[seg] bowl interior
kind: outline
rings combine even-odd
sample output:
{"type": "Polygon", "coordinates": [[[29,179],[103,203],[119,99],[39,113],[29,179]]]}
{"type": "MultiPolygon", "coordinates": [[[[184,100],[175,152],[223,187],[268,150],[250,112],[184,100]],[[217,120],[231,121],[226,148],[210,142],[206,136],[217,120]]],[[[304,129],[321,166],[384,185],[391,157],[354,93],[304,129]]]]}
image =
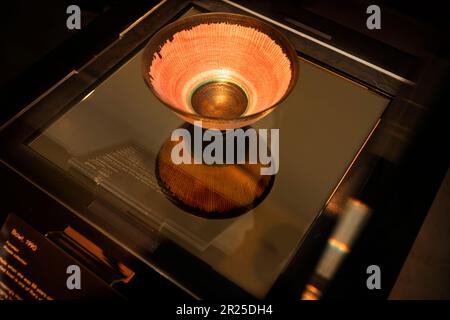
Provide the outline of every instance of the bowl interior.
{"type": "Polygon", "coordinates": [[[242,119],[260,114],[277,104],[288,94],[296,79],[297,64],[295,51],[285,37],[269,25],[251,17],[232,14],[202,14],[178,20],[159,31],[148,43],[144,56],[143,67],[144,77],[154,94],[167,105],[186,118],[205,118],[211,120],[230,121],[242,119]]]}

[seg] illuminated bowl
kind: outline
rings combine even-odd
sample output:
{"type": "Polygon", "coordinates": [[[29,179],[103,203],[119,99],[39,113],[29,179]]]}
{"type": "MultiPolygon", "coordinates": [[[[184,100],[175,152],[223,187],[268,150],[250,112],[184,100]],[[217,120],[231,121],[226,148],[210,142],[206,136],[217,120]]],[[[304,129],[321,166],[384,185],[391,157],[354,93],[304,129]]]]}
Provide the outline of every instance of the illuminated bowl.
{"type": "MultiPolygon", "coordinates": [[[[181,163],[176,165],[172,159],[172,151],[179,141],[173,141],[169,136],[160,149],[156,158],[155,167],[155,176],[164,195],[174,204],[188,213],[208,219],[225,219],[239,216],[248,212],[260,204],[269,195],[275,180],[275,175],[261,175],[261,169],[265,167],[261,162],[251,163],[247,154],[243,163],[222,165],[196,164],[181,163]]],[[[195,127],[188,123],[184,123],[180,128],[186,130],[193,136],[195,127]]],[[[257,144],[259,144],[261,137],[257,137],[257,144]]],[[[237,152],[236,146],[233,153],[237,152]]],[[[190,157],[193,161],[193,153],[190,157]]],[[[192,148],[190,152],[195,152],[192,148]]]]}
{"type": "Polygon", "coordinates": [[[251,124],[269,113],[289,94],[296,82],[298,70],[296,51],[284,35],[267,23],[248,16],[225,13],[210,13],[186,17],[169,24],[152,37],[143,53],[142,70],[145,81],[155,96],[176,113],[181,118],[191,123],[201,120],[204,128],[226,129],[240,127],[251,124]]]}

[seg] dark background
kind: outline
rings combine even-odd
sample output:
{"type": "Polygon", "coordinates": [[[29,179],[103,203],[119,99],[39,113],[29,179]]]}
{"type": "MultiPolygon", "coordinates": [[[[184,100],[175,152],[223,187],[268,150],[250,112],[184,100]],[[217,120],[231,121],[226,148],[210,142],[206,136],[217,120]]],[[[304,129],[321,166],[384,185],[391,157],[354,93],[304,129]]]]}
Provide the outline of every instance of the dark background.
{"type": "MultiPolygon", "coordinates": [[[[0,13],[0,34],[1,38],[0,63],[0,92],[2,99],[0,114],[0,126],[73,69],[77,69],[117,38],[119,33],[148,10],[157,1],[143,0],[130,1],[116,0],[88,1],[48,0],[35,1],[18,0],[2,2],[0,13]],[[82,30],[67,30],[66,25],[66,7],[73,4],[79,5],[82,12],[82,30]]],[[[357,48],[357,44],[349,43],[346,34],[351,31],[407,53],[423,62],[422,67],[417,71],[418,75],[438,73],[427,67],[427,63],[432,60],[448,67],[450,63],[450,21],[445,1],[422,1],[418,2],[381,0],[377,1],[354,0],[340,1],[323,0],[275,1],[261,1],[238,0],[234,1],[281,21],[287,18],[307,25],[318,30],[333,23],[340,27],[334,36],[343,46],[352,45],[363,52],[365,48],[357,48]],[[369,30],[365,27],[366,9],[369,4],[378,4],[382,11],[381,30],[369,30]]],[[[447,76],[433,81],[429,86],[440,85],[439,95],[429,97],[415,97],[437,105],[416,142],[416,147],[404,163],[406,167],[402,185],[410,189],[403,198],[392,196],[392,200],[409,204],[408,210],[415,208],[414,198],[426,194],[429,200],[421,202],[421,210],[427,211],[448,167],[448,125],[444,110],[448,104],[450,90],[447,76]],[[409,172],[419,172],[413,178],[409,172]]],[[[448,181],[444,186],[444,196],[441,195],[440,210],[435,209],[424,225],[428,231],[421,230],[412,251],[416,260],[408,258],[409,273],[422,267],[423,274],[433,274],[434,278],[426,278],[429,284],[432,280],[438,283],[443,296],[448,295],[450,284],[448,280],[449,261],[446,243],[450,243],[448,211],[449,196],[445,192],[448,188],[448,181]],[[434,255],[427,256],[431,251],[434,255]]],[[[409,222],[417,232],[413,232],[402,238],[406,242],[413,242],[425,219],[409,222]]],[[[402,289],[397,287],[395,297],[401,298],[402,289]]],[[[403,273],[402,277],[408,286],[408,276],[403,273]]],[[[419,291],[415,298],[423,297],[424,291],[419,291]]],[[[379,56],[383,53],[372,53],[379,56]]]]}

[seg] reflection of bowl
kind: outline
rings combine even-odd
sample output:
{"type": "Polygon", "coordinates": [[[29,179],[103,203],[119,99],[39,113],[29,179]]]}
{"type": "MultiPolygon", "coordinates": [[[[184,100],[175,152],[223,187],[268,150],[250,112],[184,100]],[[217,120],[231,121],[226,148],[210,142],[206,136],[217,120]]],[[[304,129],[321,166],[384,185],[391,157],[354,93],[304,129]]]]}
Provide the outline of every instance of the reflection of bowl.
{"type": "MultiPolygon", "coordinates": [[[[155,168],[155,175],[163,192],[171,202],[187,212],[208,219],[220,219],[236,217],[245,213],[259,205],[269,193],[274,183],[275,175],[261,175],[260,170],[265,166],[260,163],[250,163],[248,153],[245,157],[244,163],[238,164],[211,165],[207,164],[174,164],[171,158],[172,150],[178,142],[168,138],[158,152],[155,168]]],[[[189,131],[192,136],[195,130],[193,125],[186,123],[181,128],[189,131]]],[[[191,144],[191,150],[187,151],[192,161],[195,156],[195,149],[191,144]]],[[[265,145],[266,141],[260,141],[258,136],[258,145],[265,145]]],[[[203,153],[203,148],[209,144],[204,144],[198,152],[203,153]]],[[[226,139],[225,133],[223,139],[226,139]]],[[[236,154],[236,148],[233,153],[236,154]]]]}
{"type": "Polygon", "coordinates": [[[211,13],[191,16],[178,20],[162,29],[152,37],[144,51],[142,66],[142,70],[146,83],[154,94],[184,120],[192,123],[201,119],[203,127],[221,129],[241,127],[254,122],[266,115],[287,96],[295,84],[298,70],[296,52],[285,36],[268,24],[248,16],[224,13],[211,13]]]}

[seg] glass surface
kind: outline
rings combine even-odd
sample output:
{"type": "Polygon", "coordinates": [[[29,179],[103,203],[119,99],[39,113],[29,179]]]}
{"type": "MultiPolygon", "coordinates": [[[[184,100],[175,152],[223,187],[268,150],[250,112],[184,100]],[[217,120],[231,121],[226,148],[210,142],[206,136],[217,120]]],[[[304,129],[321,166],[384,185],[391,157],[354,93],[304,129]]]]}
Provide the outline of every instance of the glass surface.
{"type": "Polygon", "coordinates": [[[173,130],[183,125],[182,121],[155,98],[145,84],[140,70],[141,50],[30,143],[32,149],[71,175],[82,175],[93,181],[132,208],[131,212],[205,262],[218,272],[257,297],[264,297],[292,257],[309,227],[325,204],[388,104],[388,99],[310,62],[299,58],[299,79],[291,95],[269,115],[255,124],[255,128],[279,128],[280,167],[272,188],[266,198],[252,210],[236,218],[212,220],[195,216],[179,208],[162,193],[155,176],[156,157],[173,130]]]}

